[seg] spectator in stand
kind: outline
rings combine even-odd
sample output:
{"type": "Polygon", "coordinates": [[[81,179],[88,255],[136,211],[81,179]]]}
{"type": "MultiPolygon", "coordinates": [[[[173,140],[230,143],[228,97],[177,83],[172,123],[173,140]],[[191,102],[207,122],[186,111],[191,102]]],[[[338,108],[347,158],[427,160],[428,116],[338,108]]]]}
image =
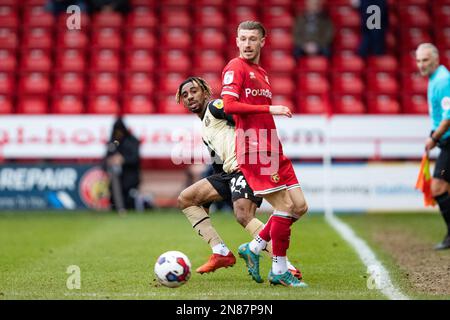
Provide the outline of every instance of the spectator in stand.
{"type": "Polygon", "coordinates": [[[294,56],[297,58],[306,55],[324,55],[329,57],[331,55],[331,51],[330,47],[333,39],[334,31],[334,27],[331,19],[323,9],[323,0],[307,0],[306,5],[305,12],[297,16],[294,26],[293,34],[294,48],[294,56]]]}
{"type": "Polygon", "coordinates": [[[46,10],[50,11],[51,12],[56,16],[67,13],[67,8],[72,5],[75,5],[79,7],[81,12],[87,12],[88,10],[88,6],[86,0],[48,0],[46,6],[46,10]]]}
{"type": "Polygon", "coordinates": [[[106,11],[115,11],[123,14],[127,14],[130,10],[130,5],[128,0],[89,0],[90,2],[90,7],[93,12],[106,11]]]}
{"type": "Polygon", "coordinates": [[[361,28],[362,36],[360,45],[357,53],[362,57],[365,58],[370,55],[381,55],[385,54],[386,40],[386,35],[388,27],[388,6],[386,0],[351,0],[352,6],[359,8],[361,19],[361,28]],[[374,19],[373,15],[378,13],[379,11],[380,15],[379,19],[380,23],[379,28],[372,28],[371,23],[374,19]],[[367,10],[370,6],[376,5],[380,11],[367,10]]]}

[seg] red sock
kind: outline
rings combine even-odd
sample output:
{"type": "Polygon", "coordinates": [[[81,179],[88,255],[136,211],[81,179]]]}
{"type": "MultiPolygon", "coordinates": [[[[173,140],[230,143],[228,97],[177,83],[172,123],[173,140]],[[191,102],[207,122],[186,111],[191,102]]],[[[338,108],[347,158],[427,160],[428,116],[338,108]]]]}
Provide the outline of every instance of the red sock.
{"type": "Polygon", "coordinates": [[[263,229],[260,231],[259,236],[264,240],[268,242],[271,240],[270,231],[272,223],[272,220],[273,216],[270,216],[263,229]]]}
{"type": "Polygon", "coordinates": [[[270,232],[270,236],[272,240],[272,248],[274,256],[286,256],[287,249],[289,248],[291,230],[291,226],[293,222],[291,218],[287,217],[273,216],[271,226],[270,232]]]}

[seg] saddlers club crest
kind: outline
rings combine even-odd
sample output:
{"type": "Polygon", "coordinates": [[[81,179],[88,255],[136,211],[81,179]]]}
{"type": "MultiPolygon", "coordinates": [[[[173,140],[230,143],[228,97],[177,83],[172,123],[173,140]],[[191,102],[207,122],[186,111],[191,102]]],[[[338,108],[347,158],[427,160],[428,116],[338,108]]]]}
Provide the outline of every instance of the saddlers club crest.
{"type": "Polygon", "coordinates": [[[272,182],[277,183],[280,181],[280,177],[278,173],[275,173],[271,175],[271,178],[272,182]]]}

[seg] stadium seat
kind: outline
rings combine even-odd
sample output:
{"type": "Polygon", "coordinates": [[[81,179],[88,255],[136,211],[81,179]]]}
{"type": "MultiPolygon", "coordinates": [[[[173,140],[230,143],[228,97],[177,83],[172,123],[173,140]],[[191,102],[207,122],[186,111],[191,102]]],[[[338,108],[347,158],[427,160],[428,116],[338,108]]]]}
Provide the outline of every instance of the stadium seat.
{"type": "Polygon", "coordinates": [[[53,45],[52,34],[51,29],[45,28],[32,28],[23,33],[22,43],[23,47],[34,49],[32,48],[39,49],[51,49],[53,45]]]}
{"type": "Polygon", "coordinates": [[[381,56],[372,56],[368,57],[367,70],[369,72],[397,72],[398,70],[398,62],[395,56],[389,55],[385,55],[381,56]]]}
{"type": "Polygon", "coordinates": [[[221,72],[216,70],[215,72],[208,72],[199,74],[199,76],[207,81],[212,91],[212,98],[220,98],[220,94],[222,89],[222,85],[221,72]]]}
{"type": "Polygon", "coordinates": [[[182,104],[178,104],[175,99],[175,97],[172,93],[171,95],[161,95],[158,99],[158,104],[157,109],[158,113],[167,114],[187,114],[189,113],[188,109],[183,106],[182,104]]]}
{"type": "Polygon", "coordinates": [[[130,50],[125,52],[125,71],[133,71],[150,72],[154,70],[155,66],[155,59],[153,55],[150,51],[138,49],[139,50],[130,50]]]}
{"type": "Polygon", "coordinates": [[[194,4],[196,7],[201,6],[211,6],[222,7],[229,1],[223,0],[195,0],[194,3],[194,4]]]}
{"type": "Polygon", "coordinates": [[[203,27],[201,28],[207,27],[224,28],[226,25],[226,17],[224,12],[219,7],[213,6],[202,6],[195,8],[195,18],[194,22],[196,27],[203,27]]]}
{"type": "Polygon", "coordinates": [[[433,23],[435,28],[439,28],[448,27],[450,26],[450,3],[445,5],[433,3],[432,9],[433,23]]]}
{"type": "Polygon", "coordinates": [[[431,20],[427,8],[422,6],[416,5],[409,5],[405,6],[399,6],[399,17],[402,26],[407,27],[415,27],[428,28],[431,24],[431,20]]]}
{"type": "Polygon", "coordinates": [[[149,73],[143,72],[134,72],[130,73],[126,73],[124,80],[124,92],[126,93],[142,95],[148,95],[153,94],[154,88],[154,82],[149,73]]]}
{"type": "Polygon", "coordinates": [[[84,113],[84,105],[83,100],[81,96],[68,94],[62,95],[55,95],[52,100],[51,105],[51,113],[60,114],[80,114],[84,113]]]}
{"type": "Polygon", "coordinates": [[[186,72],[192,67],[190,58],[185,51],[181,50],[168,50],[170,51],[165,51],[160,54],[159,61],[159,70],[162,72],[186,72]]]}
{"type": "Polygon", "coordinates": [[[17,66],[17,60],[13,50],[6,50],[0,49],[0,62],[1,60],[0,67],[0,72],[14,72],[17,66]]]}
{"type": "Polygon", "coordinates": [[[296,108],[292,97],[294,96],[290,95],[275,94],[273,97],[272,102],[273,105],[283,105],[289,107],[290,109],[293,113],[297,113],[297,108],[296,108]]]}
{"type": "Polygon", "coordinates": [[[20,67],[22,71],[36,71],[47,72],[51,71],[52,64],[52,60],[50,56],[49,52],[39,49],[33,49],[29,50],[23,50],[22,53],[21,63],[20,67]]]}
{"type": "Polygon", "coordinates": [[[365,106],[360,96],[358,96],[347,94],[341,95],[335,95],[333,98],[333,113],[340,114],[366,114],[365,106]]]}
{"type": "Polygon", "coordinates": [[[0,48],[3,49],[15,49],[17,48],[19,43],[17,31],[13,29],[9,28],[1,28],[0,26],[0,48]]]}
{"type": "Polygon", "coordinates": [[[332,86],[332,92],[342,95],[360,95],[360,96],[364,93],[365,87],[364,83],[360,76],[356,73],[348,72],[342,73],[337,73],[333,75],[332,86]]]}
{"type": "Polygon", "coordinates": [[[415,28],[405,28],[401,30],[400,35],[401,36],[400,41],[403,52],[411,50],[415,50],[419,44],[432,42],[431,35],[430,37],[430,32],[426,29],[414,27],[415,28]]]}
{"type": "Polygon", "coordinates": [[[13,113],[13,104],[12,99],[10,95],[6,95],[0,94],[0,114],[9,114],[13,113]]]}
{"type": "Polygon", "coordinates": [[[262,22],[266,28],[270,29],[275,28],[292,28],[294,21],[293,13],[287,8],[283,6],[272,6],[274,7],[265,8],[262,13],[262,22]]]}
{"type": "Polygon", "coordinates": [[[192,20],[191,15],[187,7],[182,7],[182,6],[174,8],[169,6],[170,7],[164,7],[161,9],[160,18],[159,22],[161,27],[166,28],[190,28],[193,24],[192,20]]]}
{"type": "Polygon", "coordinates": [[[267,31],[270,36],[267,39],[266,44],[266,48],[269,48],[273,50],[281,49],[282,50],[287,50],[292,51],[293,49],[292,31],[290,29],[284,28],[274,28],[267,31]]]}
{"type": "Polygon", "coordinates": [[[397,99],[389,95],[377,95],[367,99],[368,111],[371,114],[397,114],[401,112],[400,104],[397,99]]]}
{"type": "Polygon", "coordinates": [[[359,12],[350,5],[346,5],[344,6],[330,6],[330,16],[336,29],[347,28],[360,28],[361,20],[359,12]]]}
{"type": "Polygon", "coordinates": [[[152,101],[148,95],[125,95],[123,99],[123,107],[124,105],[123,112],[126,114],[148,114],[155,113],[155,107],[152,101]]]}
{"type": "Polygon", "coordinates": [[[226,66],[226,62],[223,56],[220,51],[214,50],[200,50],[198,53],[194,54],[194,61],[193,65],[195,72],[195,74],[207,72],[219,72],[226,66]]]}
{"type": "Polygon", "coordinates": [[[335,55],[332,59],[332,70],[335,72],[355,72],[360,73],[364,71],[365,67],[365,63],[363,59],[359,56],[353,53],[348,51],[344,51],[343,53],[335,55]]]}
{"type": "Polygon", "coordinates": [[[18,98],[17,111],[18,113],[27,114],[46,114],[48,111],[48,97],[45,95],[20,95],[18,98]]]}
{"type": "Polygon", "coordinates": [[[83,72],[86,66],[85,51],[81,49],[70,49],[72,48],[67,49],[61,48],[56,53],[56,70],[64,72],[64,71],[68,71],[83,72]]]}
{"type": "Polygon", "coordinates": [[[158,19],[154,11],[146,7],[140,7],[137,9],[135,9],[128,14],[126,22],[127,27],[134,28],[152,28],[156,27],[158,23],[158,19]]]}
{"type": "Polygon", "coordinates": [[[56,94],[61,94],[80,95],[84,94],[85,90],[85,82],[84,75],[80,73],[72,72],[67,72],[63,73],[56,73],[55,76],[54,85],[53,89],[56,94]]]}
{"type": "Polygon", "coordinates": [[[0,94],[4,95],[9,94],[13,94],[15,91],[15,85],[14,76],[12,73],[8,73],[0,72],[0,94]]]}
{"type": "Polygon", "coordinates": [[[110,72],[118,72],[121,67],[121,61],[118,50],[110,49],[93,49],[91,52],[90,69],[95,72],[109,71],[110,72]]]}
{"type": "Polygon", "coordinates": [[[298,95],[297,103],[298,107],[297,112],[304,114],[326,114],[329,110],[330,107],[328,95],[327,94],[319,95],[312,95],[304,93],[298,95]]]}
{"type": "Polygon", "coordinates": [[[213,28],[202,28],[195,33],[195,49],[207,49],[224,50],[227,45],[227,39],[224,33],[221,29],[213,28]]]}
{"type": "Polygon", "coordinates": [[[17,11],[15,7],[0,4],[0,28],[16,28],[18,27],[19,21],[17,11]]]}
{"type": "Polygon", "coordinates": [[[50,28],[54,26],[55,22],[55,18],[52,13],[46,10],[44,6],[38,5],[33,6],[25,6],[24,8],[22,21],[25,23],[25,27],[26,29],[34,27],[43,27],[50,28]]]}
{"type": "Polygon", "coordinates": [[[291,73],[287,73],[289,74],[275,74],[270,77],[270,81],[272,89],[273,96],[275,97],[279,95],[282,95],[291,97],[295,92],[295,83],[292,78],[291,73]]]}
{"type": "Polygon", "coordinates": [[[19,82],[19,91],[22,94],[28,94],[41,95],[48,94],[50,89],[50,81],[48,73],[36,72],[31,72],[29,73],[24,73],[20,75],[19,82]]]}
{"type": "Polygon", "coordinates": [[[249,5],[239,5],[237,6],[232,6],[235,8],[229,13],[228,17],[230,25],[236,25],[240,23],[242,21],[257,21],[259,20],[259,16],[257,10],[253,7],[249,5]]]}
{"type": "Polygon", "coordinates": [[[435,29],[435,39],[440,39],[436,42],[436,46],[439,48],[437,49],[443,50],[450,49],[450,26],[443,28],[435,29]]]}
{"type": "Polygon", "coordinates": [[[157,47],[157,42],[155,34],[151,29],[139,27],[137,28],[129,28],[126,32],[125,40],[125,44],[126,48],[131,49],[153,49],[157,47]]]}
{"type": "Polygon", "coordinates": [[[92,46],[100,48],[116,49],[120,49],[122,45],[122,38],[119,29],[113,28],[107,28],[93,29],[92,40],[92,46]]]}
{"type": "Polygon", "coordinates": [[[160,45],[164,50],[173,49],[186,49],[190,48],[191,44],[191,34],[188,29],[180,28],[167,28],[162,30],[161,35],[161,41],[160,45]]]}
{"type": "Polygon", "coordinates": [[[379,73],[374,73],[368,74],[367,79],[367,85],[368,89],[371,93],[380,94],[398,94],[399,90],[399,85],[395,75],[391,73],[381,72],[377,72],[379,73]]]}
{"type": "Polygon", "coordinates": [[[295,59],[290,51],[282,50],[272,50],[270,51],[266,51],[262,57],[262,67],[267,70],[269,74],[277,72],[281,73],[282,72],[292,72],[296,69],[296,64],[295,59]]]}
{"type": "Polygon", "coordinates": [[[298,71],[301,72],[312,72],[327,73],[329,69],[329,63],[328,59],[324,56],[307,56],[303,57],[299,57],[297,65],[298,65],[298,71]]]}
{"type": "Polygon", "coordinates": [[[333,47],[335,52],[346,50],[350,50],[354,52],[358,49],[360,42],[361,37],[359,32],[355,29],[347,28],[343,28],[336,31],[333,43],[333,47]]]}
{"type": "Polygon", "coordinates": [[[419,73],[415,72],[413,73],[404,73],[402,76],[402,92],[405,94],[409,94],[411,95],[416,94],[420,94],[425,95],[427,94],[428,82],[428,78],[421,76],[419,73]]]}
{"type": "Polygon", "coordinates": [[[300,74],[298,81],[298,87],[301,93],[307,95],[313,95],[328,94],[329,90],[330,90],[330,86],[327,79],[323,74],[319,73],[314,73],[300,74]]]}
{"type": "Polygon", "coordinates": [[[102,28],[118,28],[122,27],[123,21],[124,20],[123,16],[119,12],[111,11],[101,11],[99,12],[94,14],[92,18],[92,24],[93,28],[99,29],[102,28]]]}
{"type": "Polygon", "coordinates": [[[181,73],[176,73],[173,72],[169,73],[164,73],[159,76],[159,93],[163,95],[171,95],[174,97],[179,86],[181,82],[185,80],[187,78],[185,74],[181,73]]]}
{"type": "Polygon", "coordinates": [[[57,43],[58,47],[70,48],[79,49],[83,49],[87,48],[89,41],[87,34],[83,31],[77,30],[70,30],[62,29],[58,34],[57,39],[57,43]]]}
{"type": "Polygon", "coordinates": [[[87,113],[94,114],[116,114],[116,115],[121,113],[119,102],[117,96],[111,95],[91,95],[88,99],[87,109],[87,113]]]}
{"type": "Polygon", "coordinates": [[[415,95],[408,94],[404,94],[402,98],[403,112],[403,113],[412,114],[428,114],[428,104],[426,95],[414,94],[415,95]]]}
{"type": "Polygon", "coordinates": [[[400,59],[401,65],[401,71],[405,73],[409,73],[416,72],[418,71],[417,66],[416,59],[414,55],[414,53],[405,52],[401,57],[401,61],[400,59]]]}
{"type": "Polygon", "coordinates": [[[89,88],[92,94],[110,95],[115,95],[119,94],[120,87],[120,83],[119,78],[117,73],[103,72],[95,73],[90,75],[89,88]]]}

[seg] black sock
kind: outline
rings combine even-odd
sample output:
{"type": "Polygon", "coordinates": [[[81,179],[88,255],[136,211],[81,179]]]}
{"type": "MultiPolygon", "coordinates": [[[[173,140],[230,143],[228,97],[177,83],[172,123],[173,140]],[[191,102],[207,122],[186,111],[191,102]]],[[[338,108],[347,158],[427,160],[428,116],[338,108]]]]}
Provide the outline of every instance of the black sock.
{"type": "Polygon", "coordinates": [[[450,233],[450,194],[447,192],[435,197],[435,201],[436,200],[438,204],[443,217],[447,225],[447,234],[449,237],[450,233]]]}

